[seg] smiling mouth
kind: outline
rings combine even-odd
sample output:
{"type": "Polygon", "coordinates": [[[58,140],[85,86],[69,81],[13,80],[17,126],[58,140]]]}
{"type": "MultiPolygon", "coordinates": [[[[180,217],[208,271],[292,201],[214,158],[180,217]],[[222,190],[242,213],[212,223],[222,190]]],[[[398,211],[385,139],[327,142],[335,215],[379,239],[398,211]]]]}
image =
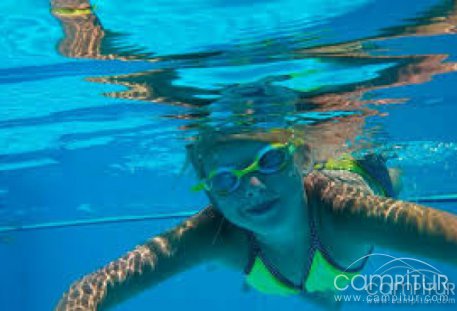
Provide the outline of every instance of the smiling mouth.
{"type": "Polygon", "coordinates": [[[262,203],[253,207],[246,209],[246,211],[248,214],[257,215],[263,214],[271,210],[273,206],[277,203],[279,199],[274,199],[262,203]]]}

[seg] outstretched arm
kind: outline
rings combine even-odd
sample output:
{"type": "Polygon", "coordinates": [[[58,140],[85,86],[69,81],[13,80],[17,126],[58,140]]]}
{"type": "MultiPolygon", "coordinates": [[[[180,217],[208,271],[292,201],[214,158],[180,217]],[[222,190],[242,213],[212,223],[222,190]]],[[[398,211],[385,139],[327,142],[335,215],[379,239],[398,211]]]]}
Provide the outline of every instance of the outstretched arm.
{"type": "Polygon", "coordinates": [[[165,233],[154,237],[113,262],[75,282],[61,299],[56,308],[57,311],[84,310],[94,311],[104,309],[119,303],[139,292],[164,280],[177,273],[200,263],[220,257],[226,241],[223,237],[224,218],[213,208],[209,207],[165,233]]]}
{"type": "Polygon", "coordinates": [[[345,231],[361,242],[369,241],[384,247],[408,252],[425,257],[433,258],[457,265],[457,216],[449,213],[420,205],[372,195],[359,189],[347,185],[339,181],[329,178],[322,172],[314,172],[306,178],[307,194],[321,203],[322,212],[328,215],[338,227],[338,229],[345,231]]]}

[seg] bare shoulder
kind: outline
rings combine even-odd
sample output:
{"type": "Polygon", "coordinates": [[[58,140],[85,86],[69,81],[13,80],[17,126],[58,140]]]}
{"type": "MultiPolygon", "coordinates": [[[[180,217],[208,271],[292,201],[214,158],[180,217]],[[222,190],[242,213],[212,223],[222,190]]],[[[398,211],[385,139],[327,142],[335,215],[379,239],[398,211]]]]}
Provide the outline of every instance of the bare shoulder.
{"type": "Polygon", "coordinates": [[[305,180],[305,186],[307,195],[309,200],[310,208],[313,208],[317,224],[321,226],[323,231],[333,234],[340,233],[332,237],[334,241],[337,237],[346,239],[351,236],[352,230],[352,225],[348,218],[351,215],[345,215],[338,210],[330,208],[329,207],[347,198],[350,198],[353,194],[349,189],[355,189],[360,193],[372,196],[373,192],[360,176],[354,173],[346,171],[316,171],[308,175],[305,180]]]}

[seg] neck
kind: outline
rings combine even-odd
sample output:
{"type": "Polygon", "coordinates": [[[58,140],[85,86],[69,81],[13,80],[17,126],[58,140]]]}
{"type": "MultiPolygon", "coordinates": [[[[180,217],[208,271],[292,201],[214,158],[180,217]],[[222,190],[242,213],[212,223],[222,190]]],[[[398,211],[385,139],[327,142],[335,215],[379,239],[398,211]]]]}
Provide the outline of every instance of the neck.
{"type": "Polygon", "coordinates": [[[307,201],[304,196],[300,202],[300,206],[296,206],[293,210],[295,211],[282,226],[278,227],[275,231],[264,233],[256,233],[256,238],[263,250],[276,253],[293,252],[302,252],[306,246],[306,242],[309,238],[309,225],[307,209],[308,207],[307,201]]]}

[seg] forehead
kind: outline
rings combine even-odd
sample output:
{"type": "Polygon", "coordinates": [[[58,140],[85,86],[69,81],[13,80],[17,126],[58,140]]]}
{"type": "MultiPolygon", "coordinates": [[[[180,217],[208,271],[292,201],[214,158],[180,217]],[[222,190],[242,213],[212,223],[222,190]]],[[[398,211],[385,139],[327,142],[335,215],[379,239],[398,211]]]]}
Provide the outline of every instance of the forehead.
{"type": "Polygon", "coordinates": [[[232,140],[228,141],[215,143],[201,150],[199,157],[203,167],[206,172],[221,166],[237,166],[247,165],[252,162],[259,151],[271,143],[248,140],[232,140]]]}

